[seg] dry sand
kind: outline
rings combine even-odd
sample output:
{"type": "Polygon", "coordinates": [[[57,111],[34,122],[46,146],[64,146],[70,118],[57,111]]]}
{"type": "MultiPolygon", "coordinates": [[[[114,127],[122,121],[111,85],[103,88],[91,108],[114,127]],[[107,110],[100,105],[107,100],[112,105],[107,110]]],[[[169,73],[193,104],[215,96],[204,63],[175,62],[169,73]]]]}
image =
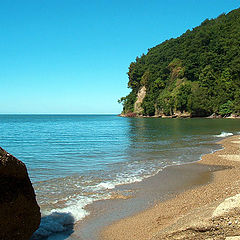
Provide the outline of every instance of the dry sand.
{"type": "Polygon", "coordinates": [[[140,240],[181,239],[226,239],[230,240],[240,239],[240,171],[240,136],[233,136],[218,142],[224,146],[224,149],[211,154],[204,155],[202,160],[194,164],[202,164],[223,166],[224,170],[213,172],[214,179],[208,184],[199,186],[179,194],[175,197],[169,200],[159,203],[155,206],[131,217],[125,218],[112,224],[104,228],[100,235],[100,239],[105,240],[140,240]]]}

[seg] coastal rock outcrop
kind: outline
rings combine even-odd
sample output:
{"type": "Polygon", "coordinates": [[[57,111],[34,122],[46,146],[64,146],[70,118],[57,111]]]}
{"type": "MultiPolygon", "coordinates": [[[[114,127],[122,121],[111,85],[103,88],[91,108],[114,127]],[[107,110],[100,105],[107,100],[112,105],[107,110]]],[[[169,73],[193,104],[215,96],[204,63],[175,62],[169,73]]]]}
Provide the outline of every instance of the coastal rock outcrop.
{"type": "Polygon", "coordinates": [[[5,149],[0,148],[0,215],[0,239],[9,240],[26,240],[30,238],[33,233],[38,227],[40,223],[41,214],[40,213],[40,209],[36,201],[35,193],[28,175],[26,167],[23,162],[22,162],[4,150],[5,149]]]}

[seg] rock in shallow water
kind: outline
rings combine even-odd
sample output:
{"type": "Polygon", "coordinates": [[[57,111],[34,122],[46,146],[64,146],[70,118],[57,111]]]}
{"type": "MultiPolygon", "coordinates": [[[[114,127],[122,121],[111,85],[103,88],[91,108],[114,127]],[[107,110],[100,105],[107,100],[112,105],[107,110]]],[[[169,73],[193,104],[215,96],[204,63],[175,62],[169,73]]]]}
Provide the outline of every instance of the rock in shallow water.
{"type": "Polygon", "coordinates": [[[13,156],[5,151],[4,149],[0,148],[0,239],[9,240],[26,240],[30,238],[33,233],[38,227],[40,223],[41,214],[40,213],[40,209],[36,201],[35,193],[29,178],[26,167],[23,163],[13,156]]]}

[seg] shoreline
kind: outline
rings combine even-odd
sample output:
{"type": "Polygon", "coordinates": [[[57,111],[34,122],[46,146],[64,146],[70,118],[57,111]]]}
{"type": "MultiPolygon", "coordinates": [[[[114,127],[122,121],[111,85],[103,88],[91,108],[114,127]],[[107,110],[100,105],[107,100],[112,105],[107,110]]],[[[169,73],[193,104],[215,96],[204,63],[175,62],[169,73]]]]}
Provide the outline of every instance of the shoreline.
{"type": "Polygon", "coordinates": [[[222,167],[213,167],[206,165],[195,165],[195,163],[189,163],[181,165],[169,166],[165,168],[157,174],[143,180],[144,181],[128,184],[116,186],[116,196],[111,199],[101,200],[95,202],[87,206],[86,210],[92,213],[87,216],[81,221],[75,225],[74,232],[71,239],[90,240],[95,240],[99,239],[100,233],[103,229],[115,222],[137,214],[152,207],[160,201],[165,201],[172,198],[177,194],[193,188],[199,185],[204,185],[208,183],[212,180],[212,172],[222,170],[222,167]],[[124,195],[124,192],[128,192],[128,196],[124,195]]]}
{"type": "MultiPolygon", "coordinates": [[[[87,207],[87,210],[91,212],[91,214],[81,221],[75,224],[74,229],[74,233],[67,239],[95,240],[96,239],[125,239],[106,236],[107,232],[120,222],[146,211],[153,208],[160,203],[166,202],[174,198],[178,195],[201,186],[209,185],[212,181],[215,173],[229,167],[227,164],[217,165],[219,164],[208,164],[201,162],[204,160],[198,160],[200,161],[174,166],[169,166],[165,168],[156,175],[146,179],[141,182],[122,185],[116,187],[116,196],[109,200],[102,200],[95,202],[87,207]],[[120,193],[122,192],[127,192],[127,196],[120,193]]],[[[212,155],[219,151],[223,151],[225,149],[221,149],[205,155],[212,155]]],[[[220,145],[226,139],[215,143],[220,145]]],[[[120,235],[118,231],[116,235],[120,235]]],[[[149,238],[141,238],[145,240],[149,238]]],[[[133,238],[125,238],[128,239],[135,239],[133,238]]],[[[205,154],[201,157],[204,158],[205,154]]]]}
{"type": "Polygon", "coordinates": [[[135,113],[130,113],[126,114],[119,114],[116,116],[127,118],[154,118],[171,119],[191,119],[195,118],[210,119],[240,119],[240,116],[238,115],[232,114],[229,116],[224,116],[213,114],[209,116],[193,116],[189,114],[185,114],[185,113],[177,115],[157,115],[149,116],[139,115],[135,113]]]}
{"type": "Polygon", "coordinates": [[[99,235],[99,239],[103,240],[120,239],[144,240],[149,239],[155,240],[160,239],[226,239],[224,237],[240,235],[240,228],[237,224],[240,220],[236,214],[240,212],[240,199],[239,206],[232,208],[230,203],[226,212],[217,215],[213,213],[223,201],[232,202],[228,198],[235,196],[236,199],[240,198],[238,187],[238,183],[240,183],[240,144],[239,135],[235,135],[224,139],[215,144],[221,144],[224,148],[209,154],[204,155],[200,161],[188,165],[207,166],[211,168],[220,168],[220,169],[210,170],[212,177],[211,181],[208,181],[203,184],[198,184],[182,191],[174,193],[172,197],[164,200],[159,199],[156,205],[141,211],[133,215],[114,222],[109,225],[104,227],[99,235]]]}

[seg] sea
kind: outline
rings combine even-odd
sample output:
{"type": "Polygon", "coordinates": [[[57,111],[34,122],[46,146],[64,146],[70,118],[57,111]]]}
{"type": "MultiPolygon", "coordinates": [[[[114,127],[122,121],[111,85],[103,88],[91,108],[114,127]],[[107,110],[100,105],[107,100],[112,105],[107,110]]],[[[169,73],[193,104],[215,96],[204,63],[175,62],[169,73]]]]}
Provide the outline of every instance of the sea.
{"type": "Polygon", "coordinates": [[[35,190],[38,203],[41,208],[42,218],[40,227],[35,233],[33,239],[47,239],[53,234],[66,231],[71,221],[78,222],[91,213],[86,210],[86,206],[96,201],[110,198],[115,193],[114,188],[119,185],[139,182],[154,175],[163,170],[166,166],[186,164],[200,160],[202,155],[221,149],[221,146],[214,143],[225,137],[240,133],[240,120],[234,119],[206,119],[202,118],[184,119],[138,118],[124,118],[113,115],[19,115],[0,115],[0,146],[15,156],[26,164],[31,181],[35,190]]]}

